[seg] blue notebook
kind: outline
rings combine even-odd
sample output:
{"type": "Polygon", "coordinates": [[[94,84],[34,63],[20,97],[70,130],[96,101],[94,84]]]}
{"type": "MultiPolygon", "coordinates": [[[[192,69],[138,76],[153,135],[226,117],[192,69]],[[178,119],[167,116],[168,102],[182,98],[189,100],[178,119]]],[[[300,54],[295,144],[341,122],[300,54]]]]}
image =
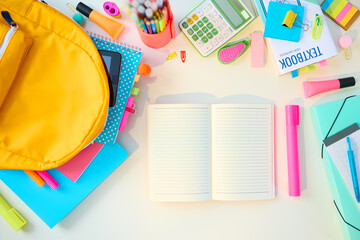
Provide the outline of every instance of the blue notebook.
{"type": "Polygon", "coordinates": [[[116,143],[111,145],[105,145],[76,183],[72,181],[55,169],[48,170],[49,174],[59,183],[58,189],[52,190],[46,183],[43,187],[39,187],[24,171],[18,170],[0,170],[0,179],[26,204],[51,228],[52,228],[68,214],[91,192],[110,174],[129,156],[122,147],[116,143]]]}
{"type": "Polygon", "coordinates": [[[117,98],[115,107],[109,108],[106,124],[103,130],[99,136],[94,141],[104,144],[111,144],[115,143],[118,131],[123,114],[125,110],[126,105],[134,80],[142,55],[142,52],[129,47],[124,46],[117,42],[112,41],[109,39],[99,35],[100,34],[96,34],[97,37],[93,36],[90,32],[90,36],[94,43],[96,47],[100,50],[105,50],[118,52],[122,54],[122,61],[120,73],[120,77],[118,87],[117,98]]]}

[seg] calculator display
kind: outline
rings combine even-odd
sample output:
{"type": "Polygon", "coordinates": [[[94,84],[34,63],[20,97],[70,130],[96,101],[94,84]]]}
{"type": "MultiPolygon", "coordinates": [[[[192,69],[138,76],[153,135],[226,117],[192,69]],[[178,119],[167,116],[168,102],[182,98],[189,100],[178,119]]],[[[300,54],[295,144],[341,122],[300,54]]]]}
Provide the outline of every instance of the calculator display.
{"type": "Polygon", "coordinates": [[[233,27],[236,29],[241,26],[241,24],[245,21],[240,13],[243,9],[243,8],[239,3],[237,0],[212,0],[213,3],[218,7],[220,11],[222,11],[225,16],[233,27]]]}

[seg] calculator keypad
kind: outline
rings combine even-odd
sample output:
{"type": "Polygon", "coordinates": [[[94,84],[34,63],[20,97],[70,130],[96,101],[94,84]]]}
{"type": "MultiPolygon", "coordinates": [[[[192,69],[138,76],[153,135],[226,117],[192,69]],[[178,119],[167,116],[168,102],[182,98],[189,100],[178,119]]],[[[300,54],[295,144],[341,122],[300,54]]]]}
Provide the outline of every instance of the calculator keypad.
{"type": "Polygon", "coordinates": [[[243,17],[245,24],[239,28],[235,30],[227,21],[220,11],[213,4],[210,0],[206,0],[200,5],[192,12],[185,18],[180,22],[179,27],[193,44],[197,48],[201,55],[206,56],[229,40],[231,38],[244,27],[254,18],[249,15],[245,7],[241,13],[243,17]]]}

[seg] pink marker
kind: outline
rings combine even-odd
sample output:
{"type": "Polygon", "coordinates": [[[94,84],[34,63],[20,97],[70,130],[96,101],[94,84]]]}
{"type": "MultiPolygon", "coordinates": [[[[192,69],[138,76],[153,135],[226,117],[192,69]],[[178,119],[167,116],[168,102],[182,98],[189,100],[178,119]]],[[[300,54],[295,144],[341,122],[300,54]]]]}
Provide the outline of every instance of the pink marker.
{"type": "Polygon", "coordinates": [[[59,185],[47,172],[48,171],[36,171],[36,172],[50,187],[55,190],[56,189],[60,186],[59,185]]]}
{"type": "Polygon", "coordinates": [[[329,91],[347,87],[354,86],[356,82],[354,77],[348,77],[346,78],[336,79],[332,80],[322,81],[305,81],[303,82],[304,90],[305,97],[308,98],[315,95],[329,91]]]}
{"type": "Polygon", "coordinates": [[[287,152],[288,174],[289,196],[300,196],[300,188],[299,165],[298,146],[297,127],[299,124],[299,105],[286,105],[285,109],[286,113],[286,123],[287,145],[287,152]]]}
{"type": "MultiPolygon", "coordinates": [[[[125,111],[124,111],[122,119],[119,127],[119,131],[123,131],[126,125],[129,115],[132,112],[128,111],[127,110],[128,107],[131,111],[132,110],[136,111],[132,108],[134,108],[134,103],[133,105],[134,99],[133,97],[129,97],[127,102],[125,111]]],[[[134,115],[134,112],[133,113],[134,115]]]]}

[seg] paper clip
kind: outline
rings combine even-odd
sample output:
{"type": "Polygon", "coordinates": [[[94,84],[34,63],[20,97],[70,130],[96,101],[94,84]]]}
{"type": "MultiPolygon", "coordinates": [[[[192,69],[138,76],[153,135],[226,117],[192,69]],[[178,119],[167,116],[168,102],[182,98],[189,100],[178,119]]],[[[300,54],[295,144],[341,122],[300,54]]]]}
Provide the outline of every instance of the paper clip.
{"type": "Polygon", "coordinates": [[[299,19],[295,18],[297,17],[297,14],[290,10],[289,10],[286,15],[283,21],[282,26],[289,27],[287,28],[292,28],[293,26],[302,28],[305,32],[306,31],[309,29],[309,25],[307,24],[302,23],[299,19]],[[295,20],[296,21],[302,25],[299,26],[294,24],[295,20]]]}
{"type": "Polygon", "coordinates": [[[320,38],[323,24],[323,21],[320,15],[316,14],[314,21],[314,24],[312,33],[312,37],[314,40],[318,40],[320,38]]]}
{"type": "Polygon", "coordinates": [[[352,43],[352,40],[350,36],[349,35],[345,35],[341,37],[340,36],[339,43],[340,47],[344,49],[345,57],[347,60],[351,59],[351,52],[350,47],[352,43]]]}

